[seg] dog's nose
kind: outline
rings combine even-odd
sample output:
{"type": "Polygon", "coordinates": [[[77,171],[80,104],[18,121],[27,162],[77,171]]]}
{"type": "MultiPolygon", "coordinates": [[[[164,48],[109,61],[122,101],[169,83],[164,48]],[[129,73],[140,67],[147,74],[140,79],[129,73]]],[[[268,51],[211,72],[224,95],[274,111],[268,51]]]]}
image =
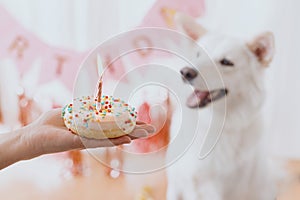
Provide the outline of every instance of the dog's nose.
{"type": "Polygon", "coordinates": [[[190,67],[184,67],[184,68],[180,70],[180,72],[185,79],[189,81],[192,80],[197,76],[198,72],[194,69],[190,67]]]}

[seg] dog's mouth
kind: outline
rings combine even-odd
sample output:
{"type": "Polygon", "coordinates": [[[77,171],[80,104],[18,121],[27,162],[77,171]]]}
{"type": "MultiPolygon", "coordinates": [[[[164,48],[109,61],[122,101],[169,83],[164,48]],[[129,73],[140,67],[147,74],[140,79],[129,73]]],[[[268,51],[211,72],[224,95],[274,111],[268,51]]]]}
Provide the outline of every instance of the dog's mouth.
{"type": "Polygon", "coordinates": [[[210,103],[218,100],[224,97],[228,94],[228,90],[225,88],[223,89],[217,89],[209,91],[204,91],[197,89],[194,90],[193,94],[191,94],[188,98],[186,103],[188,107],[193,108],[195,108],[200,107],[198,108],[204,107],[210,103]]]}

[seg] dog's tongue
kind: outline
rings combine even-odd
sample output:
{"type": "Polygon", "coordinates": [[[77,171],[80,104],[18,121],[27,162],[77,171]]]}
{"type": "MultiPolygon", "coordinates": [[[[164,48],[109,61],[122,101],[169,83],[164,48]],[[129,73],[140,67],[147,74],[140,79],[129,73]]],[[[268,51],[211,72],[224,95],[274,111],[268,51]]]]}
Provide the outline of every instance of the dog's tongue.
{"type": "Polygon", "coordinates": [[[199,107],[199,106],[204,99],[210,94],[208,93],[210,92],[206,91],[195,90],[193,94],[192,93],[190,97],[188,97],[187,102],[187,106],[191,108],[199,107]]]}

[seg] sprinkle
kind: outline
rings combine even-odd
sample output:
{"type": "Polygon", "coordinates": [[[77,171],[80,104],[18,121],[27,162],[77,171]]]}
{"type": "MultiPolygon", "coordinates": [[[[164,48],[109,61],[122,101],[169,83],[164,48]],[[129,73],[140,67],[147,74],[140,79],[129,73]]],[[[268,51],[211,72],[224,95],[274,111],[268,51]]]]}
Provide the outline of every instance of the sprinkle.
{"type": "MultiPolygon", "coordinates": [[[[105,119],[106,115],[112,115],[119,118],[125,114],[131,116],[123,121],[127,126],[120,130],[126,131],[127,127],[134,126],[137,115],[136,108],[131,106],[126,102],[120,99],[105,95],[100,95],[102,96],[100,104],[100,109],[97,109],[98,104],[96,103],[97,99],[91,96],[87,96],[80,98],[75,99],[78,103],[80,100],[80,106],[78,111],[71,116],[69,115],[67,119],[64,120],[66,124],[73,124],[72,120],[76,117],[81,119],[82,126],[87,127],[89,126],[89,122],[100,122],[105,119]]],[[[70,103],[72,104],[68,104],[62,112],[62,115],[65,115],[64,112],[72,113],[73,111],[72,107],[74,107],[74,103],[70,103]]]]}

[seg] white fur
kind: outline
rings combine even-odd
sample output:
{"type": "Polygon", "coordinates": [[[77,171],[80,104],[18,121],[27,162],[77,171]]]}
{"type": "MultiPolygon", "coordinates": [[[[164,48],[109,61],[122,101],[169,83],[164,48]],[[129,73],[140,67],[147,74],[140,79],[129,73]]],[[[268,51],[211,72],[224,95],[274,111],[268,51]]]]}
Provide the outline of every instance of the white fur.
{"type": "MultiPolygon", "coordinates": [[[[250,47],[259,47],[261,40],[253,40],[251,44],[239,39],[217,34],[207,33],[203,36],[199,33],[198,43],[204,47],[217,65],[218,71],[222,77],[222,81],[217,80],[218,78],[213,66],[206,56],[199,58],[196,66],[205,81],[199,75],[192,82],[193,87],[204,90],[218,89],[225,86],[229,91],[227,97],[219,100],[209,105],[205,108],[183,108],[189,113],[200,112],[200,116],[199,125],[192,122],[189,126],[185,126],[184,135],[191,138],[190,134],[194,134],[193,127],[198,125],[199,129],[197,133],[200,136],[207,129],[209,130],[208,135],[216,139],[214,131],[224,116],[224,104],[226,107],[226,116],[224,125],[221,136],[215,147],[204,160],[199,159],[200,148],[203,138],[199,136],[186,153],[176,162],[168,168],[168,183],[167,200],[209,200],[272,200],[276,197],[274,180],[270,174],[270,169],[268,163],[268,157],[264,154],[263,125],[264,125],[262,112],[261,112],[264,100],[264,73],[267,64],[262,57],[260,61],[258,56],[263,56],[269,59],[273,50],[273,41],[269,32],[264,34],[257,38],[266,39],[262,42],[272,43],[272,45],[266,45],[265,54],[261,55],[256,54],[250,47]],[[234,67],[224,67],[218,62],[225,57],[234,62],[234,67]],[[208,129],[209,123],[207,119],[213,116],[210,129],[208,129]]],[[[173,152],[169,149],[167,158],[172,157],[173,152]]],[[[196,55],[192,47],[190,55],[196,55]]],[[[189,27],[190,31],[193,27],[189,27]]],[[[195,30],[202,30],[198,28],[195,30]]]]}

